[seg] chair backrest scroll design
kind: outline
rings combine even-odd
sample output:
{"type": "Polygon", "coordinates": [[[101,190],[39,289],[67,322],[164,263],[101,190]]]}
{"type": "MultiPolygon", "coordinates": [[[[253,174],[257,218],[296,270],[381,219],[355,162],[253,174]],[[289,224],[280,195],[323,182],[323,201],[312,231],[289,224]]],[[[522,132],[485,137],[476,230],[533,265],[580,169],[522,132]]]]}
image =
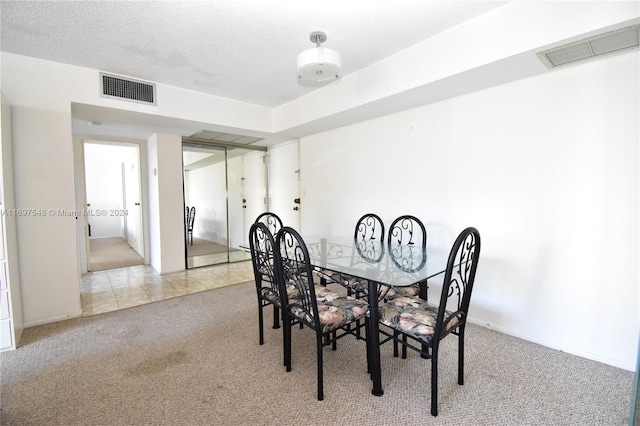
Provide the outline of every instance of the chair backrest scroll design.
{"type": "Polygon", "coordinates": [[[313,281],[312,269],[308,250],[305,243],[299,233],[292,228],[284,226],[280,229],[275,238],[275,249],[276,271],[282,294],[291,294],[293,289],[298,296],[287,298],[284,309],[297,312],[296,317],[313,329],[319,330],[319,324],[316,320],[318,316],[316,297],[313,281]]]}
{"type": "Polygon", "coordinates": [[[426,229],[424,225],[417,217],[409,215],[405,215],[399,217],[393,221],[389,229],[388,239],[388,243],[390,246],[395,245],[399,246],[404,245],[410,246],[415,245],[419,245],[424,249],[426,246],[426,229]]]}
{"type": "Polygon", "coordinates": [[[464,327],[466,321],[480,253],[481,242],[479,233],[476,228],[470,227],[461,232],[454,243],[449,256],[442,289],[435,333],[439,340],[455,329],[464,327]],[[446,311],[448,305],[450,312],[446,311]]]}
{"type": "Polygon", "coordinates": [[[426,249],[427,235],[425,226],[417,217],[409,215],[404,215],[395,219],[390,226],[387,240],[389,255],[399,269],[409,272],[421,269],[426,262],[426,249]]]}
{"type": "Polygon", "coordinates": [[[382,220],[378,215],[371,213],[367,213],[360,218],[356,223],[354,235],[354,239],[359,243],[373,240],[382,242],[384,238],[385,230],[384,224],[382,220]]]}
{"type": "Polygon", "coordinates": [[[264,212],[256,218],[255,222],[261,222],[265,224],[274,237],[283,226],[283,222],[275,213],[269,212],[264,212]]]}
{"type": "Polygon", "coordinates": [[[275,244],[273,236],[267,227],[262,223],[258,222],[253,224],[250,229],[250,248],[252,259],[253,270],[257,289],[260,297],[261,288],[266,287],[270,287],[272,291],[280,297],[279,287],[274,266],[274,260],[275,244]],[[268,282],[268,286],[263,285],[264,280],[268,282]]]}

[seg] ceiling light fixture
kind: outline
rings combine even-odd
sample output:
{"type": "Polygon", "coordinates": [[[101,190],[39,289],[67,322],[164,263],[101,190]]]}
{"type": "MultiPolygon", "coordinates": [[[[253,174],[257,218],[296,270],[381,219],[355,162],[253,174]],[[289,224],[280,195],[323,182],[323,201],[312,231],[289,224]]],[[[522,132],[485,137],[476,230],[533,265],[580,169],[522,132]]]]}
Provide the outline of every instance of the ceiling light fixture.
{"type": "Polygon", "coordinates": [[[321,47],[321,44],[327,40],[326,33],[319,31],[315,31],[310,34],[310,41],[316,44],[315,48],[308,49],[300,53],[297,58],[297,73],[299,81],[305,83],[323,83],[335,80],[340,77],[341,67],[341,56],[337,51],[321,47]]]}

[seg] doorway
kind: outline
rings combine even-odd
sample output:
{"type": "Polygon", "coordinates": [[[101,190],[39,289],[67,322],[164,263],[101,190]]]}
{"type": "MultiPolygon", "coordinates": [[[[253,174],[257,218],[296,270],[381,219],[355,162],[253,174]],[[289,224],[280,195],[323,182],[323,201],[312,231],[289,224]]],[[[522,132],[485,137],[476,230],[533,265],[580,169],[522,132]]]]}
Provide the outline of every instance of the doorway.
{"type": "Polygon", "coordinates": [[[142,222],[139,148],[137,144],[117,143],[105,143],[98,141],[84,141],[83,146],[83,158],[86,207],[82,211],[81,217],[86,220],[86,247],[87,271],[94,272],[144,264],[144,239],[142,222]]]}
{"type": "Polygon", "coordinates": [[[183,139],[183,179],[184,184],[186,265],[187,269],[212,265],[250,260],[250,254],[244,247],[248,239],[248,227],[259,213],[266,210],[266,169],[264,159],[264,149],[259,147],[249,148],[211,143],[194,142],[183,139]]]}

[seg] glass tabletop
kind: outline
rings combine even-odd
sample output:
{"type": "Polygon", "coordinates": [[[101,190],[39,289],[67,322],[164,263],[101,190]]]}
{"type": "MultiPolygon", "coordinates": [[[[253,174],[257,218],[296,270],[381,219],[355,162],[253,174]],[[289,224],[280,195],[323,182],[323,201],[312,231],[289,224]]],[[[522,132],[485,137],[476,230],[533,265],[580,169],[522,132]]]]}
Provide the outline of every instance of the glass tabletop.
{"type": "Polygon", "coordinates": [[[449,254],[445,251],[428,248],[424,250],[420,246],[398,245],[389,245],[377,241],[365,240],[356,240],[352,238],[335,236],[315,235],[303,236],[310,255],[311,262],[313,266],[392,286],[407,286],[420,282],[444,272],[449,254]]]}

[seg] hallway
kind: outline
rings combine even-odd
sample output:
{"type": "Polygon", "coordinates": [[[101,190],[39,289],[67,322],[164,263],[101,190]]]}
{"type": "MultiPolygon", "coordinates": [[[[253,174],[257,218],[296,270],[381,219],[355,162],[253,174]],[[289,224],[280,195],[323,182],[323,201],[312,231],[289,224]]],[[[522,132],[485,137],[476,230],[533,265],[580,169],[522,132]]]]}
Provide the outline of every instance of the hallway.
{"type": "Polygon", "coordinates": [[[250,260],[241,262],[232,263],[187,270],[182,272],[162,275],[157,272],[149,265],[140,265],[87,273],[81,276],[81,290],[82,316],[89,316],[118,310],[185,295],[254,280],[252,266],[250,260]]]}

